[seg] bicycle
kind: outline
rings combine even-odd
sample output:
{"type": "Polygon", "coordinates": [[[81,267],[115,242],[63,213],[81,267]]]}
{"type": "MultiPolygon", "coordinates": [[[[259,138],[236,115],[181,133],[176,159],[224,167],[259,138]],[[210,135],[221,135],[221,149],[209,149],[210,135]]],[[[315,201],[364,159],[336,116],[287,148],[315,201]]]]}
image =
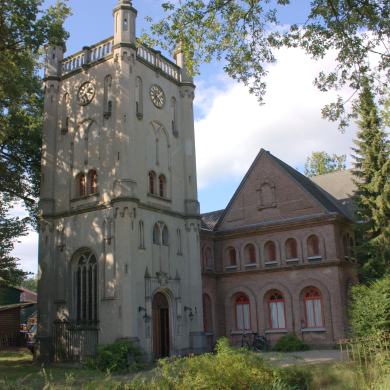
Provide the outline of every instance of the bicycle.
{"type": "Polygon", "coordinates": [[[267,348],[267,341],[265,336],[260,336],[259,337],[257,333],[253,333],[253,342],[249,342],[251,341],[246,338],[246,332],[244,332],[243,337],[237,342],[236,342],[235,346],[239,348],[244,348],[250,351],[254,349],[259,352],[264,352],[267,348]]]}

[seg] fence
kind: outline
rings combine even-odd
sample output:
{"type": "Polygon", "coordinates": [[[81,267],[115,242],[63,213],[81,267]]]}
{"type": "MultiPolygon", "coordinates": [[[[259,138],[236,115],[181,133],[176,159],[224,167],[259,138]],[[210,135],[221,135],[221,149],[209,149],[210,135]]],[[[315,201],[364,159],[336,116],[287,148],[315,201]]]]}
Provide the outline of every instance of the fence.
{"type": "Polygon", "coordinates": [[[19,334],[11,334],[7,333],[5,334],[0,334],[0,348],[13,347],[19,346],[18,345],[19,341],[19,334]]]}
{"type": "Polygon", "coordinates": [[[53,322],[53,362],[84,362],[88,359],[96,358],[97,354],[98,335],[99,329],[97,321],[77,321],[73,320],[65,321],[57,320],[53,322]]]}
{"type": "Polygon", "coordinates": [[[366,388],[377,389],[384,380],[384,366],[390,362],[389,349],[390,335],[382,335],[380,336],[374,336],[341,340],[339,343],[341,350],[342,361],[350,370],[352,379],[353,389],[359,389],[366,388]]]}

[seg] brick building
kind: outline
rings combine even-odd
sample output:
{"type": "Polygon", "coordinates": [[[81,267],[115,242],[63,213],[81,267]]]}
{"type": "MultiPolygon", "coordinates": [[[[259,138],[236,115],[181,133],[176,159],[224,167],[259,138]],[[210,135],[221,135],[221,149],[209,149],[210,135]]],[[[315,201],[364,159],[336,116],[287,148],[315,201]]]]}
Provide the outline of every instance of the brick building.
{"type": "Polygon", "coordinates": [[[358,266],[349,248],[355,241],[352,216],[347,193],[351,193],[353,188],[351,170],[344,171],[309,179],[262,148],[225,210],[203,214],[201,235],[202,282],[203,286],[204,325],[209,345],[222,336],[227,336],[233,341],[240,339],[244,331],[265,334],[272,345],[280,337],[288,333],[294,333],[308,344],[328,347],[343,336],[348,325],[347,313],[348,287],[357,282],[356,270],[358,266]]]}

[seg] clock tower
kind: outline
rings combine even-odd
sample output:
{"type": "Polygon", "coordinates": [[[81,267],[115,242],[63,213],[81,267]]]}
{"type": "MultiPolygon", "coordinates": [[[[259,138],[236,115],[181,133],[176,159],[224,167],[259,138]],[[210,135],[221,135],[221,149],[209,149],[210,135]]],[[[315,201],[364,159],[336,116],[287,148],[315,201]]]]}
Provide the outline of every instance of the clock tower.
{"type": "Polygon", "coordinates": [[[106,344],[120,338],[131,340],[143,348],[145,361],[171,355],[205,352],[206,344],[203,322],[201,270],[199,243],[200,221],[196,174],[193,110],[194,86],[192,78],[187,76],[183,54],[177,51],[174,62],[157,51],[136,43],[136,12],[130,0],[121,0],[113,11],[114,35],[65,58],[63,47],[47,48],[46,53],[44,86],[45,98],[41,190],[38,221],[39,239],[38,326],[36,360],[81,361],[94,355],[97,343],[106,344]]]}

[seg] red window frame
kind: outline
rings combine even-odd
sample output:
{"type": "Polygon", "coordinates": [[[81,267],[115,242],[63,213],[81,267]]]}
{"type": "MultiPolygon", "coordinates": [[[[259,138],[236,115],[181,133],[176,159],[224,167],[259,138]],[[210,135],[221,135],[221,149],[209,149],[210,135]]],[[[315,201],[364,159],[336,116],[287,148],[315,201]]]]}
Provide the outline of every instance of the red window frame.
{"type": "Polygon", "coordinates": [[[85,175],[83,174],[79,174],[78,179],[78,196],[81,197],[85,196],[85,175]]]}
{"type": "MultiPolygon", "coordinates": [[[[269,315],[270,325],[270,329],[286,329],[286,321],[285,306],[285,302],[284,297],[281,293],[277,292],[271,294],[268,300],[269,304],[269,315]],[[276,303],[279,302],[283,302],[284,316],[285,327],[283,328],[273,328],[272,325],[271,311],[270,307],[271,303],[276,303]],[[272,300],[273,297],[275,297],[276,298],[272,300]]],[[[277,312],[277,323],[279,327],[279,325],[278,310],[277,312]]]]}
{"type": "Polygon", "coordinates": [[[95,194],[97,191],[97,173],[96,171],[92,171],[90,175],[90,192],[91,194],[95,194]]]}
{"type": "Polygon", "coordinates": [[[320,256],[320,251],[319,238],[316,236],[312,236],[311,239],[311,244],[313,256],[320,256]]]}
{"type": "Polygon", "coordinates": [[[154,194],[154,174],[151,172],[149,172],[149,192],[150,194],[154,194]]]}
{"type": "Polygon", "coordinates": [[[295,239],[290,239],[288,245],[289,245],[290,259],[297,259],[298,257],[298,250],[297,243],[295,239]]]}
{"type": "Polygon", "coordinates": [[[252,264],[256,263],[256,258],[255,247],[252,245],[250,245],[248,249],[249,259],[249,263],[252,264]]]}
{"type": "Polygon", "coordinates": [[[251,330],[251,316],[250,301],[248,297],[246,295],[242,294],[238,296],[235,301],[235,309],[236,325],[236,329],[237,331],[244,330],[251,330]],[[242,308],[242,312],[243,324],[244,328],[245,328],[245,321],[243,305],[248,303],[249,307],[249,328],[247,329],[239,328],[238,329],[237,312],[238,308],[237,307],[238,305],[242,305],[241,310],[242,308]]]}
{"type": "MultiPolygon", "coordinates": [[[[323,304],[322,300],[322,296],[320,292],[316,289],[311,289],[306,292],[304,302],[305,308],[306,324],[307,328],[313,329],[316,328],[323,328],[324,326],[323,304]],[[309,327],[308,325],[307,310],[306,301],[310,300],[312,301],[316,299],[320,299],[321,305],[321,307],[322,325],[320,326],[309,327]]],[[[313,309],[314,323],[316,323],[315,313],[314,308],[314,302],[313,305],[313,309]]]]}
{"type": "Polygon", "coordinates": [[[205,300],[203,297],[202,301],[203,299],[203,318],[204,332],[207,332],[207,326],[206,309],[205,300]]]}
{"type": "Polygon", "coordinates": [[[159,178],[159,195],[160,197],[164,197],[165,187],[164,189],[165,185],[164,187],[165,181],[163,175],[160,175],[159,178]]]}
{"type": "Polygon", "coordinates": [[[232,250],[231,248],[229,252],[230,260],[230,264],[231,266],[235,266],[237,265],[236,252],[236,251],[233,247],[232,250]]]}
{"type": "Polygon", "coordinates": [[[268,261],[271,262],[277,261],[276,254],[276,247],[275,243],[271,241],[266,244],[267,245],[268,255],[268,261]]]}

